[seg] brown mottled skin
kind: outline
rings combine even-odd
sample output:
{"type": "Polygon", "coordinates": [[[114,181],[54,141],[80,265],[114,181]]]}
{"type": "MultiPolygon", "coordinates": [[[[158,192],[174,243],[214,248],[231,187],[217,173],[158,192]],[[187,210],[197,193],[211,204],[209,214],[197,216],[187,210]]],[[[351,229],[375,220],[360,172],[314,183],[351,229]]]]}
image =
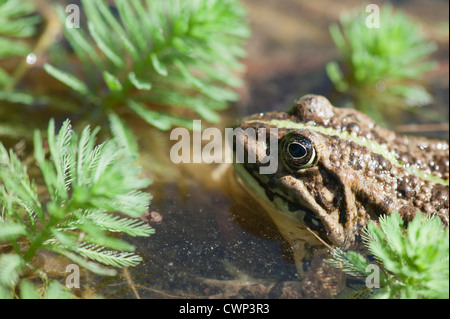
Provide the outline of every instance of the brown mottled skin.
{"type": "MultiPolygon", "coordinates": [[[[406,169],[392,164],[389,160],[365,147],[337,136],[330,136],[311,130],[304,130],[299,133],[310,140],[318,156],[318,161],[312,167],[290,172],[280,159],[275,175],[262,175],[258,173],[258,164],[244,163],[245,170],[265,189],[269,199],[279,197],[284,201],[289,203],[290,210],[301,209],[314,216],[315,222],[310,228],[315,230],[323,239],[334,245],[346,248],[354,246],[360,242],[362,229],[370,220],[377,220],[378,216],[398,211],[406,221],[411,220],[418,210],[428,215],[438,215],[447,226],[449,217],[449,190],[448,186],[429,181],[415,175],[406,169]]],[[[449,177],[449,142],[418,137],[403,136],[378,126],[367,116],[355,110],[333,107],[326,98],[314,95],[307,95],[300,99],[288,113],[274,112],[254,115],[244,119],[238,127],[245,129],[249,127],[272,127],[264,123],[257,122],[276,119],[318,126],[330,127],[338,131],[348,131],[387,147],[391,151],[395,152],[399,161],[406,163],[427,174],[432,174],[448,182],[449,177]]],[[[278,136],[279,142],[284,135],[293,130],[278,127],[278,136]]],[[[246,151],[257,144],[248,141],[245,146],[246,151]]]]}

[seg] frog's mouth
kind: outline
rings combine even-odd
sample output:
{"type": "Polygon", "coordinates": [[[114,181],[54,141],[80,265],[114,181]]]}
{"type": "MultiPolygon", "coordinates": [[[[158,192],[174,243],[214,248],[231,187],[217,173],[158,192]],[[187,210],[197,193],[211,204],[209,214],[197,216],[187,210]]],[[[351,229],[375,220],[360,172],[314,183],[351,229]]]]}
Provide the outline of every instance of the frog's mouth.
{"type": "Polygon", "coordinates": [[[303,228],[314,231],[323,239],[325,239],[325,228],[321,220],[317,218],[313,211],[305,206],[300,204],[289,198],[288,194],[283,194],[279,192],[273,180],[275,178],[273,174],[261,174],[257,173],[255,168],[248,164],[234,163],[234,170],[239,180],[238,181],[251,197],[257,201],[261,207],[270,213],[281,214],[296,222],[303,228]]]}

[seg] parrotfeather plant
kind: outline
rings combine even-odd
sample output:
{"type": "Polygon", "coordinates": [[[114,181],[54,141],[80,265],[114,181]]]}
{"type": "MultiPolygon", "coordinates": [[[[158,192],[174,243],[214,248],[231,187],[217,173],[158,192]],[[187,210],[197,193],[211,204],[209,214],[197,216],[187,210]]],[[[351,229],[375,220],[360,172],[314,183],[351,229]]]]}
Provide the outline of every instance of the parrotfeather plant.
{"type": "MultiPolygon", "coordinates": [[[[22,285],[21,278],[26,268],[34,269],[31,261],[39,250],[50,250],[68,258],[80,266],[100,275],[112,275],[116,272],[109,267],[122,267],[135,266],[141,262],[141,257],[133,253],[134,247],[118,237],[113,233],[125,233],[132,236],[148,236],[154,231],[137,217],[141,216],[147,209],[151,196],[141,190],[149,185],[150,181],[139,176],[140,168],[133,165],[136,158],[135,148],[129,139],[124,125],[118,117],[111,115],[111,128],[116,137],[97,145],[96,138],[99,128],[92,130],[88,126],[79,134],[72,131],[69,120],[65,121],[57,134],[55,132],[55,121],[49,122],[47,141],[44,145],[39,131],[35,132],[34,138],[35,158],[42,175],[46,191],[39,191],[35,183],[28,175],[26,166],[21,163],[13,150],[8,152],[0,142],[0,242],[8,242],[12,248],[10,252],[0,256],[0,294],[4,297],[14,297],[16,285],[22,285]]],[[[24,282],[25,288],[29,288],[28,284],[24,282]]],[[[27,291],[33,294],[33,289],[27,291]]]]}
{"type": "Polygon", "coordinates": [[[371,27],[367,24],[370,14],[360,10],[342,15],[339,24],[331,24],[330,29],[330,34],[341,56],[340,64],[335,61],[329,62],[326,69],[329,77],[338,91],[347,93],[355,99],[354,106],[367,113],[375,119],[380,120],[379,107],[384,105],[393,108],[401,108],[410,110],[415,106],[421,106],[429,104],[433,99],[424,87],[421,82],[424,73],[431,70],[435,67],[435,62],[426,59],[436,49],[436,45],[425,37],[417,25],[401,12],[395,12],[390,4],[384,4],[379,12],[379,27],[371,27]]]}
{"type": "Polygon", "coordinates": [[[430,218],[418,213],[405,229],[403,221],[398,213],[394,213],[389,216],[379,218],[379,226],[372,222],[367,227],[364,240],[367,247],[374,260],[370,261],[357,252],[345,252],[339,249],[333,249],[330,263],[340,268],[349,275],[364,279],[371,275],[370,281],[378,280],[379,288],[368,288],[364,286],[356,295],[363,293],[374,298],[449,298],[449,230],[445,228],[438,216],[430,218]],[[379,274],[374,275],[375,268],[367,267],[375,264],[379,267],[379,274]]]}
{"type": "Polygon", "coordinates": [[[82,11],[86,17],[87,30],[80,28],[72,28],[63,9],[59,8],[58,13],[65,26],[64,33],[81,65],[79,71],[68,67],[45,64],[45,70],[54,77],[69,86],[84,103],[89,112],[106,114],[112,110],[119,113],[128,112],[135,113],[153,126],[165,130],[178,125],[190,127],[192,123],[186,119],[195,114],[208,121],[217,122],[219,118],[217,111],[226,108],[227,102],[237,100],[237,94],[231,89],[242,84],[236,72],[244,70],[238,59],[244,55],[242,45],[249,32],[245,19],[245,10],[237,0],[151,0],[147,1],[135,0],[115,0],[111,1],[99,0],[82,0],[82,11]]]}

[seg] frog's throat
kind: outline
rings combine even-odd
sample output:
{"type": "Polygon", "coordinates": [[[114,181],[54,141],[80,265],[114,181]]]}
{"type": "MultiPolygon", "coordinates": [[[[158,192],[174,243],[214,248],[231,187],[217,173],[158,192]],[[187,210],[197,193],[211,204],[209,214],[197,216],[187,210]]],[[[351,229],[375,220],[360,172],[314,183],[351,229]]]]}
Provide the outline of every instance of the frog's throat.
{"type": "Polygon", "coordinates": [[[329,136],[336,136],[344,140],[349,140],[361,146],[368,148],[371,152],[382,156],[393,165],[407,170],[414,175],[425,180],[446,186],[449,186],[449,181],[441,178],[432,174],[427,174],[413,166],[406,165],[399,160],[394,152],[389,151],[386,145],[382,145],[370,140],[348,132],[349,131],[339,131],[330,127],[317,126],[283,120],[275,120],[251,120],[246,123],[257,123],[274,126],[279,128],[290,129],[308,129],[329,136]]]}

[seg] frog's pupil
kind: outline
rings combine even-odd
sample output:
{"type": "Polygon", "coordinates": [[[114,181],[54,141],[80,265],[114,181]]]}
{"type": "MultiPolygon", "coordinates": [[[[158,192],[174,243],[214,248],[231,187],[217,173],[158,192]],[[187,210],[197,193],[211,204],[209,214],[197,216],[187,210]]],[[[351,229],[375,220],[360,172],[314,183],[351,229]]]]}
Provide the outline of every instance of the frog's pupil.
{"type": "Polygon", "coordinates": [[[307,149],[306,151],[305,147],[298,143],[290,143],[288,149],[289,147],[289,154],[294,158],[303,158],[307,153],[307,149]]]}

